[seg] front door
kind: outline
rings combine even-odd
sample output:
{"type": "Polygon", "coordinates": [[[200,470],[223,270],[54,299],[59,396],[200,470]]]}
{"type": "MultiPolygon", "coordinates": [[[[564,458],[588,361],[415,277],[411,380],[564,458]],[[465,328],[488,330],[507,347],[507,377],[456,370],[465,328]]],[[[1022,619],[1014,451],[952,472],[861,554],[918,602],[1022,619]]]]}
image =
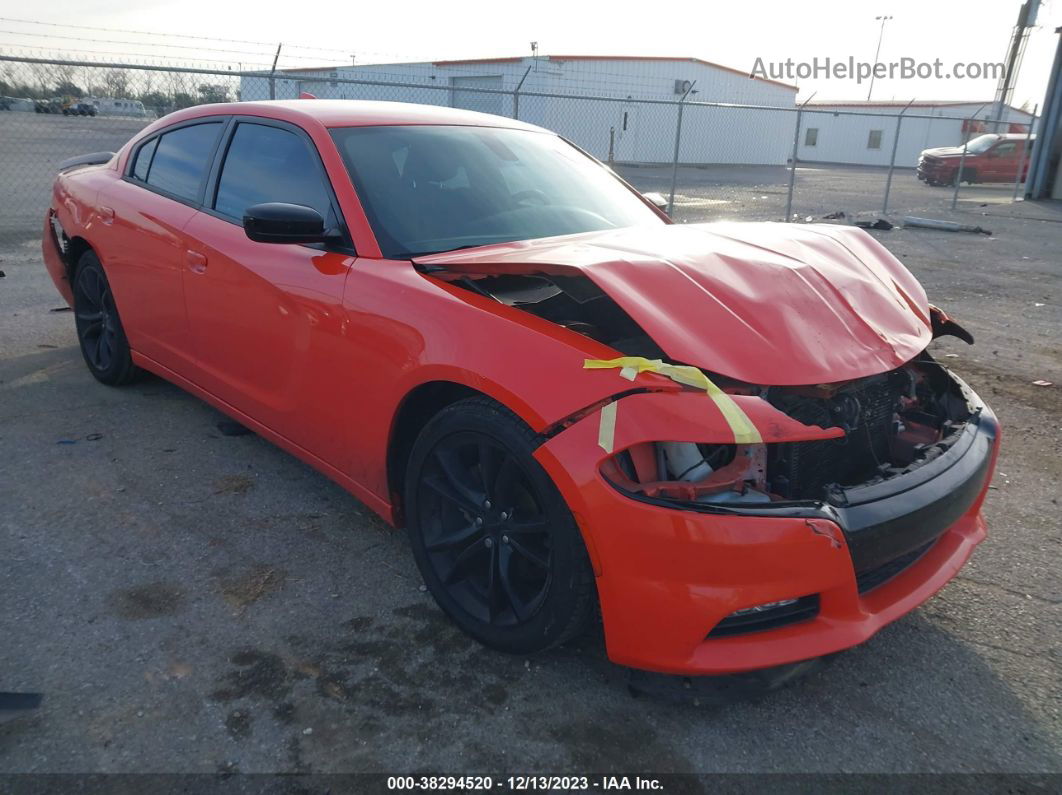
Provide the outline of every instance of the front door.
{"type": "Polygon", "coordinates": [[[304,245],[256,243],[245,237],[241,216],[250,205],[277,200],[316,208],[331,226],[340,221],[325,174],[311,140],[301,131],[276,122],[239,122],[235,125],[220,169],[215,196],[191,220],[185,230],[189,242],[184,279],[187,312],[198,361],[198,383],[209,392],[334,466],[343,460],[350,374],[343,368],[345,344],[341,309],[344,281],[355,260],[352,255],[304,245]]]}
{"type": "Polygon", "coordinates": [[[1013,182],[1016,178],[1019,161],[1018,151],[1019,147],[1019,142],[1015,140],[1004,140],[991,148],[984,159],[984,170],[981,174],[982,181],[989,182],[1013,182]]]}

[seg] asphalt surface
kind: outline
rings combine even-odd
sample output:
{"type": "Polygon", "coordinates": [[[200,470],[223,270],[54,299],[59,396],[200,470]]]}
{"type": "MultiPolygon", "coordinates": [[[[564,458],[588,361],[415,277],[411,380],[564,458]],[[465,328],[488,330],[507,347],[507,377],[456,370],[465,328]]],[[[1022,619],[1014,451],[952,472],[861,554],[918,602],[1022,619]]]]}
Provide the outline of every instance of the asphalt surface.
{"type": "MultiPolygon", "coordinates": [[[[453,629],[423,590],[405,539],[331,482],[256,436],[224,436],[217,427],[221,414],[155,377],[121,390],[97,385],[81,363],[71,319],[43,269],[33,228],[19,227],[0,250],[0,448],[0,690],[42,692],[44,703],[35,711],[0,714],[0,772],[382,772],[389,773],[832,772],[1062,772],[1060,511],[1058,483],[1062,480],[1062,287],[1059,258],[1062,212],[996,205],[948,216],[993,228],[992,237],[899,229],[875,234],[923,280],[932,299],[953,314],[979,338],[972,349],[951,338],[933,347],[993,405],[1004,427],[1003,457],[986,507],[990,536],[954,581],[926,605],[796,684],[758,700],[708,708],[630,695],[625,672],[607,662],[596,637],[530,660],[486,651],[453,629]]],[[[819,206],[838,209],[825,193],[871,203],[847,173],[824,179],[819,206]]],[[[697,182],[683,171],[682,197],[712,199],[718,185],[697,182]]],[[[679,211],[686,220],[736,215],[710,204],[679,211]]],[[[639,169],[635,181],[669,180],[671,174],[639,169]]],[[[923,197],[934,190],[917,183],[903,187],[923,197]]]]}

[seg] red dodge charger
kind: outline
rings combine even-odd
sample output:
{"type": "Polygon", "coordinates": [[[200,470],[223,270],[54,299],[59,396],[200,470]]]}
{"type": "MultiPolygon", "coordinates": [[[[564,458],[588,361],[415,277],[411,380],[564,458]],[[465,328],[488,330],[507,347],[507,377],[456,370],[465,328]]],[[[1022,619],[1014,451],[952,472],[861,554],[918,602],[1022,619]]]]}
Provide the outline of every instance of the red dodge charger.
{"type": "Polygon", "coordinates": [[[330,477],[394,525],[408,528],[414,557],[437,604],[463,631],[496,650],[528,654],[563,642],[584,631],[600,611],[609,658],[629,667],[674,674],[723,674],[784,666],[852,647],[923,602],[952,578],[986,533],[980,510],[998,451],[999,428],[991,409],[925,350],[936,335],[971,336],[934,305],[904,266],[865,232],[848,226],[753,223],[676,224],[602,164],[550,132],[518,121],[439,107],[311,100],[202,105],[158,119],[120,150],[64,163],[44,227],[44,259],[57,287],[73,308],[81,349],[90,372],[104,384],[121,385],[147,370],[180,385],[330,477]]]}

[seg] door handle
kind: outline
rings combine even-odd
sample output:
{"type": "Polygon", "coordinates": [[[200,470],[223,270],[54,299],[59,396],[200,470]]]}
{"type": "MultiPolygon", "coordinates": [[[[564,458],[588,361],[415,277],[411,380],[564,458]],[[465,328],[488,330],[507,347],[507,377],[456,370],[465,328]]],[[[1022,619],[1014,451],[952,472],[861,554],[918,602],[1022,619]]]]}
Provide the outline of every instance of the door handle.
{"type": "Polygon", "coordinates": [[[188,267],[192,272],[199,273],[204,273],[207,268],[207,257],[203,254],[199,252],[188,250],[186,253],[186,260],[188,267]]]}
{"type": "Polygon", "coordinates": [[[115,212],[112,208],[105,206],[99,206],[99,213],[101,221],[104,225],[113,225],[115,218],[115,212]]]}

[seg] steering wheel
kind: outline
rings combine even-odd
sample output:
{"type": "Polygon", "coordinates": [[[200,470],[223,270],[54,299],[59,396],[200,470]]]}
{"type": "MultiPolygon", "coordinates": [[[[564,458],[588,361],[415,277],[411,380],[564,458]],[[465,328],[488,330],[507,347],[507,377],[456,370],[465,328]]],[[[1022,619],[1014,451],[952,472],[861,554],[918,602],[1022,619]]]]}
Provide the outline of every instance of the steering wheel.
{"type": "Polygon", "coordinates": [[[551,203],[547,195],[542,191],[538,189],[528,189],[514,193],[511,197],[515,203],[519,204],[529,200],[533,202],[539,203],[543,206],[547,206],[551,203]]]}

